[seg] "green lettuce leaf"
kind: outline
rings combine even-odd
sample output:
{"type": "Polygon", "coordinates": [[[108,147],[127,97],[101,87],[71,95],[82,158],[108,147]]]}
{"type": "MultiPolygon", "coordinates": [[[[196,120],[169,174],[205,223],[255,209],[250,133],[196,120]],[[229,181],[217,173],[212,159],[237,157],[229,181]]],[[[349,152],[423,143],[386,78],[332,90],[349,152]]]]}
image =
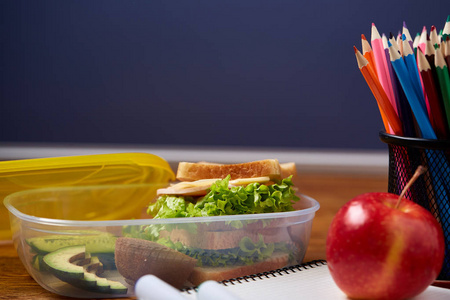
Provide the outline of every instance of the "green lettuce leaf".
{"type": "MultiPolygon", "coordinates": [[[[230,176],[227,176],[225,179],[216,181],[211,187],[209,193],[200,199],[194,204],[192,197],[179,197],[167,195],[163,195],[148,207],[147,213],[155,218],[166,218],[189,217],[231,215],[248,214],[293,211],[293,203],[299,200],[293,189],[292,176],[269,186],[264,185],[257,183],[253,183],[246,186],[228,187],[230,176]]],[[[241,226],[237,223],[236,226],[241,226]]]]}

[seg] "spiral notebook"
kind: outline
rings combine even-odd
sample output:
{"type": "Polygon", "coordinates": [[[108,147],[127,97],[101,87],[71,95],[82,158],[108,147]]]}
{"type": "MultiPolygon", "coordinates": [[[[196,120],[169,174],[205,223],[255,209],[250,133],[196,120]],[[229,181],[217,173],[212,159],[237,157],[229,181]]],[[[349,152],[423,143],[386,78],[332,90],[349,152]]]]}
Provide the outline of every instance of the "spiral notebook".
{"type": "MultiPolygon", "coordinates": [[[[272,300],[277,299],[344,299],[348,299],[344,293],[336,286],[329,272],[326,261],[320,260],[269,272],[228,280],[221,282],[230,293],[242,300],[247,300],[256,299],[261,300],[268,299],[272,300]]],[[[427,300],[450,299],[450,290],[438,287],[430,286],[421,294],[413,298],[415,300],[427,300]]],[[[196,289],[192,288],[183,291],[182,294],[188,299],[197,299],[196,289]]]]}

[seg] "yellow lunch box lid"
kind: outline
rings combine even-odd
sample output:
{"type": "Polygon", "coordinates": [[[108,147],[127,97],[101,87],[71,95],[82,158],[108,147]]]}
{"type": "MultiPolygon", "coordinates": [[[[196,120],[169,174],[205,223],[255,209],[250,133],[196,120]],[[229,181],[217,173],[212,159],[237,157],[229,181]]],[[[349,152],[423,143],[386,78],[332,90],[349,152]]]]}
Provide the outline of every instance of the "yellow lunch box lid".
{"type": "Polygon", "coordinates": [[[3,199],[9,195],[19,193],[28,199],[33,199],[40,194],[33,192],[43,189],[57,189],[67,187],[73,187],[71,194],[75,195],[79,189],[85,186],[110,186],[113,190],[114,186],[150,184],[152,188],[147,189],[152,193],[143,193],[141,188],[136,188],[139,193],[127,195],[128,199],[114,199],[113,203],[107,205],[116,210],[114,215],[104,213],[99,205],[92,207],[97,211],[95,219],[105,219],[109,218],[118,219],[138,217],[141,210],[151,201],[150,196],[156,195],[156,189],[166,186],[170,181],[175,179],[175,175],[167,161],[160,157],[149,153],[114,153],[110,154],[102,154],[45,158],[6,161],[0,162],[0,220],[0,240],[7,239],[9,235],[9,221],[7,209],[3,204],[3,199]]]}
{"type": "Polygon", "coordinates": [[[22,190],[49,187],[115,184],[130,184],[147,183],[162,184],[167,183],[176,177],[167,161],[160,157],[149,153],[113,153],[111,154],[102,154],[45,158],[6,161],[0,162],[0,199],[3,199],[6,195],[22,190]]]}

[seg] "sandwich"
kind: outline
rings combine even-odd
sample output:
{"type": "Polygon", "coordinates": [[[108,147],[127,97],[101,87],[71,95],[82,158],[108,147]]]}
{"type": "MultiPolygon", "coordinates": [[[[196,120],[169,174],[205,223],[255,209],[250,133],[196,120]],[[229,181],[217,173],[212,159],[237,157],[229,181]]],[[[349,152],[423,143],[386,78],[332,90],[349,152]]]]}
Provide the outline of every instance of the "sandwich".
{"type": "MultiPolygon", "coordinates": [[[[237,217],[232,220],[222,221],[209,217],[207,222],[166,223],[168,224],[142,226],[138,231],[130,229],[124,236],[146,239],[168,247],[196,260],[195,266],[186,279],[195,286],[207,280],[220,281],[264,272],[285,267],[299,262],[298,259],[305,250],[298,240],[292,234],[292,226],[287,226],[285,218],[241,218],[237,217]]],[[[294,210],[293,204],[299,200],[292,179],[296,174],[295,163],[280,164],[275,158],[238,164],[220,164],[205,162],[192,163],[188,162],[179,163],[176,177],[178,182],[157,191],[157,199],[150,204],[146,212],[154,219],[202,217],[283,212],[294,210]]]]}

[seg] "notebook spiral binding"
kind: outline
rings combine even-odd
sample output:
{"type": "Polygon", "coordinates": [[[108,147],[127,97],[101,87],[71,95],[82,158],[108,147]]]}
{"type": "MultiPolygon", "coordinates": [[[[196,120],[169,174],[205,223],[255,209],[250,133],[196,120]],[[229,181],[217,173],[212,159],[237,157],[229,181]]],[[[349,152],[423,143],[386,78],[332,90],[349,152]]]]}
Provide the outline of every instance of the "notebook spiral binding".
{"type": "MultiPolygon", "coordinates": [[[[267,278],[276,277],[298,272],[298,271],[302,271],[317,267],[323,266],[327,264],[326,260],[314,260],[309,262],[287,267],[266,272],[249,275],[226,280],[219,282],[225,286],[239,284],[246,282],[260,280],[267,278]]],[[[197,292],[198,287],[188,287],[190,288],[185,288],[180,291],[190,294],[197,292]]]]}

